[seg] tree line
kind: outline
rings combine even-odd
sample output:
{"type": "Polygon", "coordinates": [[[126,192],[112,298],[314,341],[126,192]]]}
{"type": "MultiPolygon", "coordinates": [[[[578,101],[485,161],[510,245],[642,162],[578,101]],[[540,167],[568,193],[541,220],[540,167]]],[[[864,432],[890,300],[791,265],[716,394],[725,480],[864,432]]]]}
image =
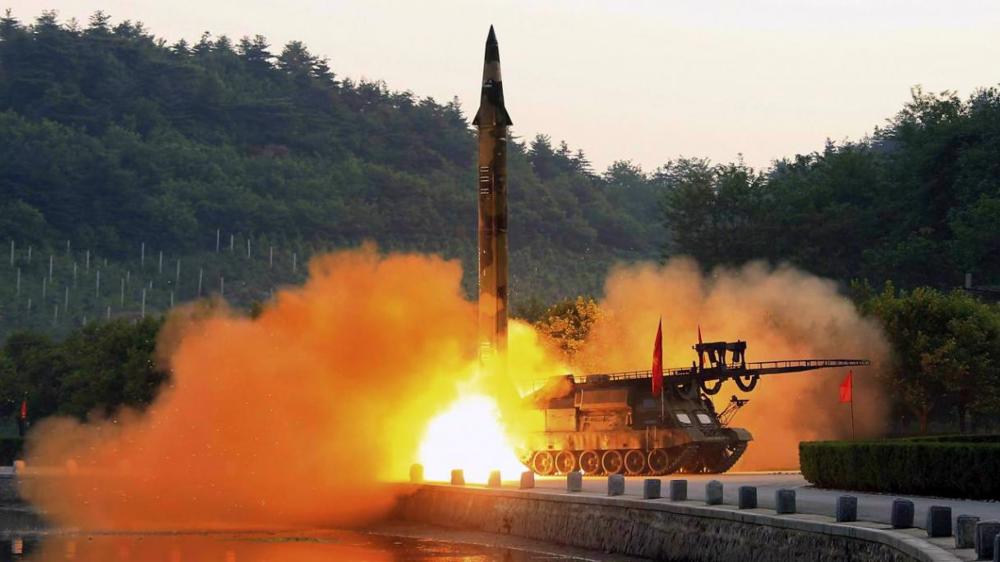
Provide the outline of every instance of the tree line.
{"type": "Polygon", "coordinates": [[[954,91],[934,94],[914,88],[911,101],[867,139],[828,144],[822,152],[778,160],[766,171],[755,170],[742,162],[715,165],[703,159],[679,159],[659,169],[653,179],[665,184],[665,221],[672,237],[666,252],[692,255],[708,268],[720,264],[740,264],[752,259],[791,263],[816,274],[840,280],[866,279],[879,285],[890,280],[903,287],[932,286],[942,288],[961,286],[970,272],[976,285],[992,285],[1000,281],[1000,90],[993,87],[978,90],[963,101],[954,91]]]}

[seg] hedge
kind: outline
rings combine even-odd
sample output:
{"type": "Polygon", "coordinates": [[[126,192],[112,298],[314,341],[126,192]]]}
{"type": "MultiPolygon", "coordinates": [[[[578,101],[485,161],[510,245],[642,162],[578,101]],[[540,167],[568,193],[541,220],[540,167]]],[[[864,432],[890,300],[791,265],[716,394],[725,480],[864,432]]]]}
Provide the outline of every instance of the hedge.
{"type": "Polygon", "coordinates": [[[974,442],[966,438],[907,439],[876,441],[853,441],[802,442],[799,447],[801,471],[805,479],[818,487],[850,490],[912,494],[975,499],[1000,499],[1000,442],[976,435],[974,442]]]}
{"type": "Polygon", "coordinates": [[[0,438],[0,465],[7,466],[12,465],[14,460],[18,458],[22,450],[23,443],[23,439],[19,437],[9,437],[7,438],[0,438]]]}

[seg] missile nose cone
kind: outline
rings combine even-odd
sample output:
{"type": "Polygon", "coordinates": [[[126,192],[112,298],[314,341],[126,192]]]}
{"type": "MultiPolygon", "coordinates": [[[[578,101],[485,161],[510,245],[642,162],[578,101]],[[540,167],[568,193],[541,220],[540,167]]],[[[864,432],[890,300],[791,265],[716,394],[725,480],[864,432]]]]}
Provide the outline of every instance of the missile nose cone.
{"type": "Polygon", "coordinates": [[[505,108],[501,78],[499,51],[495,30],[491,24],[485,47],[485,60],[483,70],[483,75],[481,104],[473,123],[477,125],[486,124],[508,126],[512,124],[510,117],[505,108]]]}
{"type": "Polygon", "coordinates": [[[499,62],[499,55],[498,44],[493,26],[491,25],[486,43],[486,51],[485,62],[499,62]]]}

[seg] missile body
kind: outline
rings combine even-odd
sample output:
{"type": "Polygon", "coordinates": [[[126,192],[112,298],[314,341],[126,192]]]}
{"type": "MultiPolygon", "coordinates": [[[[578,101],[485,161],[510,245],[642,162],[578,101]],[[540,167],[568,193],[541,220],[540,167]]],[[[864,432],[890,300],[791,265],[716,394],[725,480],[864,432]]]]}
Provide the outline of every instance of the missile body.
{"type": "Polygon", "coordinates": [[[478,223],[479,339],[481,363],[499,368],[505,358],[507,342],[508,265],[507,224],[507,129],[512,123],[504,104],[498,46],[494,31],[491,25],[486,45],[480,106],[472,123],[478,128],[479,143],[478,166],[478,223]]]}

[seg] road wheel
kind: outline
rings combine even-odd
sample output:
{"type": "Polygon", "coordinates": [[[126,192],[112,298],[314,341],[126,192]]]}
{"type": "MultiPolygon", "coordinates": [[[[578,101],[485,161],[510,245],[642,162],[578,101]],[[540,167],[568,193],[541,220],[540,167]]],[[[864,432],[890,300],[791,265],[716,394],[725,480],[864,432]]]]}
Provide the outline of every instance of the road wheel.
{"type": "Polygon", "coordinates": [[[586,450],[580,454],[579,461],[579,466],[584,474],[590,476],[597,475],[601,470],[601,457],[595,450],[586,450]]]}
{"type": "Polygon", "coordinates": [[[567,474],[577,469],[577,461],[575,455],[572,451],[564,450],[556,454],[555,459],[555,469],[561,474],[567,474]]]}
{"type": "Polygon", "coordinates": [[[626,452],[624,456],[624,466],[626,474],[631,475],[640,475],[646,470],[646,456],[642,451],[633,449],[626,452]]]}
{"type": "Polygon", "coordinates": [[[539,475],[552,475],[554,468],[554,460],[552,454],[548,451],[540,451],[534,454],[532,462],[532,470],[539,475]]]}
{"type": "Polygon", "coordinates": [[[605,473],[609,474],[619,474],[623,469],[623,457],[620,451],[614,450],[608,450],[602,455],[601,464],[605,473]]]}
{"type": "Polygon", "coordinates": [[[666,474],[670,466],[670,459],[668,453],[663,449],[654,449],[649,451],[647,458],[647,466],[649,467],[650,473],[657,476],[666,474]]]}

